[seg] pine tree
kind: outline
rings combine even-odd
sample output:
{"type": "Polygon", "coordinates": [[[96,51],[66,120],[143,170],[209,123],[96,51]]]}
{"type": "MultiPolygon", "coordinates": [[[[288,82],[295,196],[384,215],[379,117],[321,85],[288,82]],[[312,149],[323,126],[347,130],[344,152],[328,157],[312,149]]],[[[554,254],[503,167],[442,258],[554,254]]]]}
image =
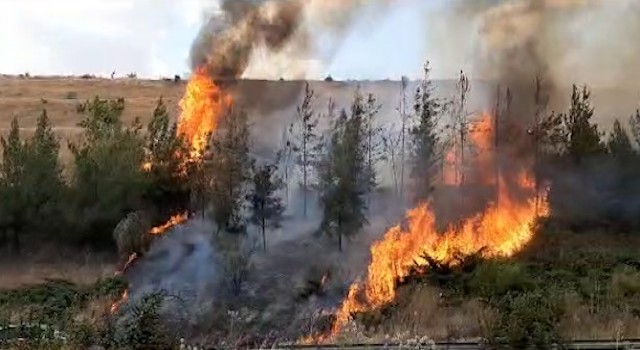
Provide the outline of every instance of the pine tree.
{"type": "Polygon", "coordinates": [[[635,114],[631,116],[629,120],[629,124],[631,128],[631,134],[633,137],[635,144],[636,147],[640,148],[640,109],[638,109],[635,114]]]}
{"type": "Polygon", "coordinates": [[[145,161],[145,140],[141,133],[142,127],[138,119],[131,126],[125,126],[121,119],[125,106],[124,99],[104,100],[97,97],[86,103],[80,109],[85,115],[79,124],[83,129],[82,139],[78,142],[69,142],[69,148],[74,156],[73,175],[71,186],[75,210],[69,212],[69,221],[75,223],[74,228],[83,236],[77,237],[94,244],[112,243],[111,231],[127,212],[138,209],[142,206],[144,194],[148,192],[150,178],[142,168],[145,161]]]}
{"type": "Polygon", "coordinates": [[[276,175],[277,169],[276,165],[263,165],[256,168],[254,171],[252,192],[250,193],[249,198],[251,205],[251,222],[259,227],[261,231],[263,243],[263,250],[266,251],[266,228],[279,228],[280,226],[284,209],[282,198],[278,196],[276,192],[281,189],[283,184],[276,175]]]}
{"type": "Polygon", "coordinates": [[[213,218],[218,226],[218,231],[225,230],[229,232],[244,232],[245,225],[243,221],[242,212],[244,207],[248,182],[251,180],[251,173],[252,161],[249,156],[249,141],[250,131],[246,111],[231,109],[221,118],[219,127],[211,140],[211,160],[207,165],[207,171],[212,175],[211,186],[209,191],[213,208],[213,218]]]}
{"type": "Polygon", "coordinates": [[[613,126],[613,130],[612,130],[607,143],[607,147],[610,153],[615,157],[617,157],[623,160],[628,160],[630,156],[634,153],[633,147],[630,139],[627,133],[623,128],[619,120],[616,119],[613,126]]]}
{"type": "Polygon", "coordinates": [[[382,140],[381,136],[382,128],[376,123],[375,118],[379,112],[382,106],[377,100],[375,96],[371,93],[367,95],[366,103],[364,106],[363,120],[364,136],[364,153],[366,158],[367,188],[368,201],[370,201],[370,195],[378,184],[377,185],[376,167],[383,157],[382,140]]]}
{"type": "Polygon", "coordinates": [[[45,234],[60,232],[61,227],[60,212],[64,185],[61,174],[61,167],[58,160],[59,144],[52,130],[46,111],[43,111],[37,121],[37,126],[34,134],[27,142],[20,139],[18,122],[14,119],[12,123],[10,133],[7,139],[2,138],[3,152],[3,159],[0,178],[0,195],[3,199],[0,205],[0,220],[5,231],[11,231],[14,249],[20,250],[20,236],[33,233],[45,234]]]}
{"type": "Polygon", "coordinates": [[[463,186],[465,182],[465,173],[464,169],[465,161],[465,150],[467,137],[469,130],[469,124],[468,115],[466,109],[466,105],[470,89],[470,84],[469,80],[462,70],[460,71],[460,75],[456,85],[457,97],[454,103],[454,129],[457,133],[457,141],[459,142],[458,157],[457,162],[463,168],[459,170],[459,175],[460,177],[458,182],[463,186]]]}
{"type": "Polygon", "coordinates": [[[414,112],[417,119],[416,125],[412,128],[410,133],[412,145],[412,165],[411,176],[415,184],[415,201],[419,202],[427,200],[430,196],[433,190],[433,182],[438,171],[437,162],[441,159],[438,153],[439,137],[437,129],[437,125],[440,112],[440,104],[433,96],[433,87],[430,78],[430,72],[429,61],[424,66],[424,77],[421,84],[416,91],[415,97],[414,112]]]}
{"type": "Polygon", "coordinates": [[[2,143],[3,153],[2,166],[0,170],[1,188],[0,197],[2,200],[0,203],[0,220],[3,236],[10,240],[14,250],[19,251],[21,247],[20,240],[20,235],[24,228],[26,221],[25,204],[26,200],[24,192],[25,188],[23,181],[26,171],[26,145],[21,141],[18,120],[14,118],[11,124],[10,132],[7,138],[1,137],[0,142],[2,143]]]}
{"type": "Polygon", "coordinates": [[[184,139],[177,132],[177,124],[170,122],[169,115],[164,101],[161,97],[157,102],[152,118],[147,126],[146,147],[147,154],[143,169],[148,173],[151,182],[148,192],[145,197],[148,203],[159,210],[157,220],[163,220],[179,211],[184,211],[189,207],[190,193],[193,189],[201,206],[204,200],[201,195],[202,185],[200,178],[202,171],[200,162],[189,162],[190,158],[189,149],[184,139]]]}
{"type": "Polygon", "coordinates": [[[355,234],[367,223],[366,213],[367,207],[366,196],[372,176],[367,170],[366,148],[362,146],[366,143],[366,130],[364,126],[364,115],[358,100],[357,96],[352,106],[351,115],[343,110],[338,118],[334,121],[330,140],[320,167],[321,191],[321,202],[324,212],[321,228],[326,233],[338,239],[338,247],[341,251],[343,237],[355,234]]]}
{"type": "Polygon", "coordinates": [[[298,155],[297,164],[301,168],[302,174],[303,206],[303,216],[307,217],[308,195],[311,180],[310,177],[317,162],[318,156],[321,150],[322,141],[321,136],[317,133],[317,129],[319,122],[319,116],[314,113],[312,106],[314,98],[314,92],[311,88],[309,83],[305,84],[305,92],[303,100],[296,110],[297,121],[290,126],[290,133],[297,134],[292,149],[298,155]]]}
{"type": "Polygon", "coordinates": [[[590,121],[594,114],[594,110],[590,102],[590,90],[585,86],[580,90],[575,84],[573,88],[569,113],[563,116],[563,121],[567,137],[566,144],[566,151],[571,158],[578,163],[586,157],[601,154],[606,150],[601,140],[602,135],[598,129],[597,125],[590,121]]]}

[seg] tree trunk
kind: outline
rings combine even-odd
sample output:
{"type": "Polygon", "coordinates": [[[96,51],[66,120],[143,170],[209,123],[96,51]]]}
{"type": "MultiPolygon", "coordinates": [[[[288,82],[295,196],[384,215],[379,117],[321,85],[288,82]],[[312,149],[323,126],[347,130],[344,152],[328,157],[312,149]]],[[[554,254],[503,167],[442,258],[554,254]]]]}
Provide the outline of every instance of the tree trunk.
{"type": "MultiPolygon", "coordinates": [[[[304,131],[303,140],[303,196],[303,217],[306,218],[307,216],[307,148],[307,138],[306,131],[304,131]]],[[[305,124],[305,128],[306,130],[306,126],[305,124]]]]}
{"type": "Polygon", "coordinates": [[[266,232],[265,234],[266,229],[266,225],[264,215],[262,217],[261,224],[263,243],[263,251],[267,252],[266,251],[266,232]]]}
{"type": "Polygon", "coordinates": [[[12,248],[14,252],[19,253],[20,253],[21,249],[21,246],[19,230],[14,227],[10,229],[11,231],[11,238],[12,248]]]}
{"type": "Polygon", "coordinates": [[[342,230],[343,226],[342,221],[342,217],[339,213],[338,220],[338,240],[338,244],[339,252],[342,252],[342,230]]]}

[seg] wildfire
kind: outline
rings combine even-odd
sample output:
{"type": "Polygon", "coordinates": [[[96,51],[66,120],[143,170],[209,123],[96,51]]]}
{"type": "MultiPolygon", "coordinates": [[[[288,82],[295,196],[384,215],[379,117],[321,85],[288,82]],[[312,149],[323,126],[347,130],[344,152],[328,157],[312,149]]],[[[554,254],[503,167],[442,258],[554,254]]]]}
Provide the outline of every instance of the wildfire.
{"type": "Polygon", "coordinates": [[[191,148],[191,158],[198,158],[202,156],[207,146],[209,137],[217,127],[219,119],[224,109],[228,107],[232,102],[230,95],[226,94],[211,78],[208,74],[206,68],[198,68],[194,72],[186,88],[184,95],[179,104],[181,111],[177,128],[178,134],[183,136],[188,142],[191,148]]]}
{"type": "MultiPolygon", "coordinates": [[[[161,235],[166,232],[170,229],[188,220],[188,212],[184,212],[184,213],[172,216],[169,220],[161,225],[152,228],[149,232],[152,235],[156,236],[161,235]]],[[[122,295],[120,299],[113,303],[110,310],[112,314],[117,311],[122,304],[128,300],[128,290],[125,290],[122,295]]],[[[123,268],[115,272],[115,276],[121,275],[138,257],[138,253],[132,253],[129,257],[123,268]]]]}
{"type": "MultiPolygon", "coordinates": [[[[196,69],[187,86],[184,95],[179,104],[181,111],[177,127],[178,134],[185,138],[191,148],[188,161],[199,161],[203,155],[208,143],[208,138],[215,130],[218,124],[218,120],[223,112],[232,102],[231,97],[218,87],[208,74],[205,68],[196,69]]],[[[188,211],[172,216],[166,223],[152,228],[149,233],[154,236],[162,235],[175,226],[188,220],[188,211]]],[[[112,304],[111,313],[116,312],[121,305],[128,299],[128,290],[125,290],[120,299],[112,304]]],[[[115,273],[116,276],[122,274],[138,256],[135,252],[129,258],[123,268],[115,273]]],[[[151,171],[153,164],[148,161],[141,166],[144,171],[151,171]]],[[[184,157],[177,153],[176,157],[184,157]]]]}
{"type": "Polygon", "coordinates": [[[128,290],[125,290],[122,295],[120,299],[112,304],[110,308],[110,311],[112,314],[116,312],[122,304],[128,300],[128,290]]]}
{"type": "Polygon", "coordinates": [[[171,228],[188,220],[188,212],[183,213],[172,216],[166,223],[155,227],[150,230],[150,234],[155,235],[160,235],[162,234],[171,228]]]}
{"type": "MultiPolygon", "coordinates": [[[[443,232],[437,232],[436,219],[431,203],[424,203],[406,213],[406,228],[400,225],[394,227],[387,231],[381,240],[371,246],[371,258],[366,277],[363,281],[352,284],[346,297],[338,311],[330,335],[317,337],[315,342],[321,342],[337,334],[348,321],[352,314],[378,308],[394,300],[398,283],[408,276],[411,271],[416,265],[424,267],[428,266],[427,257],[445,264],[455,264],[459,255],[466,255],[480,252],[486,258],[511,256],[520,251],[534,236],[534,225],[538,217],[548,215],[549,207],[546,196],[546,189],[536,194],[535,183],[529,174],[523,171],[510,176],[516,176],[517,184],[509,186],[502,176],[498,177],[498,185],[499,201],[489,204],[484,211],[459,223],[451,226],[443,232]],[[528,199],[522,200],[517,194],[527,194],[528,199]]],[[[489,168],[494,158],[490,153],[493,148],[490,143],[493,133],[490,115],[484,115],[477,124],[480,128],[472,135],[471,140],[481,150],[475,165],[489,168]]],[[[308,336],[303,341],[308,343],[312,339],[308,336]]],[[[480,172],[481,180],[486,177],[480,172]]]]}

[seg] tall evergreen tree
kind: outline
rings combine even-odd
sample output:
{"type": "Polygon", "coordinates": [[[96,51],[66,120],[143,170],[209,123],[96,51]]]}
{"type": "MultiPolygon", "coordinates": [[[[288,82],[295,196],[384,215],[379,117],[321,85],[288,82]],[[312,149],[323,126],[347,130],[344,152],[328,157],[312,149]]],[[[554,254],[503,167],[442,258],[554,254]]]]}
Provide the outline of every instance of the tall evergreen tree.
{"type": "Polygon", "coordinates": [[[629,124],[631,128],[631,134],[635,143],[635,147],[636,147],[640,148],[640,109],[638,109],[635,114],[631,116],[629,120],[629,124]]]}
{"type": "Polygon", "coordinates": [[[371,175],[367,170],[366,148],[362,146],[366,144],[366,130],[363,119],[364,115],[357,97],[352,105],[351,116],[344,109],[338,118],[334,121],[330,141],[327,146],[326,152],[320,167],[321,191],[321,202],[324,212],[321,228],[326,233],[338,239],[338,249],[342,251],[342,243],[343,237],[355,234],[367,223],[366,213],[367,205],[365,197],[368,191],[371,175]]]}
{"type": "Polygon", "coordinates": [[[312,105],[314,98],[314,92],[311,88],[309,83],[306,83],[304,96],[303,100],[296,110],[297,121],[290,126],[290,131],[295,137],[292,144],[292,149],[297,155],[297,163],[301,170],[302,174],[303,208],[303,216],[307,217],[308,197],[308,192],[311,186],[311,175],[316,164],[322,147],[322,136],[318,134],[317,129],[319,122],[319,116],[314,113],[312,105]]]}
{"type": "Polygon", "coordinates": [[[169,114],[162,98],[157,101],[152,118],[147,126],[146,147],[147,154],[144,169],[149,175],[151,183],[145,197],[148,202],[158,211],[156,220],[163,220],[179,211],[185,211],[190,205],[190,193],[194,192],[201,207],[204,200],[201,194],[203,185],[200,180],[201,170],[201,162],[189,162],[189,149],[184,139],[177,132],[177,124],[170,121],[169,114]]]}
{"type": "Polygon", "coordinates": [[[78,142],[70,142],[69,147],[74,157],[72,187],[75,211],[69,212],[69,220],[77,223],[74,227],[79,230],[81,239],[94,244],[102,244],[113,241],[111,232],[121,218],[129,211],[139,209],[143,203],[143,196],[147,192],[150,179],[142,167],[145,161],[145,141],[141,133],[142,126],[137,119],[131,126],[125,126],[121,119],[125,106],[124,99],[107,100],[96,98],[84,104],[80,110],[85,114],[79,125],[83,128],[83,138],[78,142]]]}
{"type": "Polygon", "coordinates": [[[367,189],[368,199],[370,201],[370,195],[377,185],[376,167],[383,157],[382,140],[382,129],[377,123],[375,119],[382,106],[373,94],[369,93],[367,96],[364,106],[363,116],[364,140],[363,149],[366,159],[366,175],[368,187],[367,189]]]}
{"type": "Polygon", "coordinates": [[[263,242],[263,250],[266,251],[266,232],[267,228],[279,228],[281,223],[283,213],[285,208],[282,199],[276,193],[283,185],[280,179],[276,177],[277,167],[269,164],[261,166],[255,168],[253,178],[253,187],[249,197],[251,205],[251,222],[260,228],[263,242]]]}
{"type": "Polygon", "coordinates": [[[616,119],[613,126],[611,133],[607,142],[607,147],[610,153],[615,157],[621,158],[623,160],[629,160],[629,157],[633,155],[634,152],[630,137],[629,136],[622,126],[619,120],[616,119]]]}
{"type": "Polygon", "coordinates": [[[411,176],[414,181],[415,188],[414,190],[415,196],[414,201],[419,202],[427,200],[431,195],[433,187],[433,182],[438,171],[437,163],[440,159],[440,155],[438,150],[439,138],[437,127],[438,120],[440,113],[440,104],[433,95],[433,87],[430,78],[430,72],[429,61],[424,66],[424,76],[422,81],[415,94],[414,112],[417,119],[416,125],[412,128],[410,133],[412,144],[412,165],[411,176]]]}
{"type": "Polygon", "coordinates": [[[25,192],[26,187],[23,181],[26,173],[27,153],[26,146],[20,138],[19,124],[16,117],[12,121],[10,131],[7,138],[2,137],[0,140],[2,144],[3,152],[2,166],[0,169],[0,176],[1,182],[0,191],[0,197],[2,200],[0,203],[0,222],[3,233],[3,239],[9,239],[12,245],[13,249],[19,251],[21,247],[20,241],[20,236],[23,231],[27,220],[25,208],[26,204],[25,192]]]}
{"type": "Polygon", "coordinates": [[[580,89],[574,84],[572,92],[570,112],[563,116],[563,120],[567,138],[566,143],[566,150],[568,154],[574,161],[579,162],[586,157],[603,153],[606,149],[601,140],[602,135],[598,129],[597,125],[591,121],[594,114],[594,109],[591,104],[590,99],[590,91],[586,85],[580,89]]]}
{"type": "Polygon", "coordinates": [[[248,188],[248,183],[251,179],[251,173],[252,161],[249,156],[249,139],[250,133],[247,112],[232,108],[221,118],[219,126],[211,141],[211,159],[207,165],[207,171],[212,175],[210,192],[213,209],[213,218],[218,226],[218,231],[225,230],[229,232],[244,232],[245,225],[242,213],[248,188]]]}
{"type": "Polygon", "coordinates": [[[59,144],[50,124],[47,113],[43,111],[37,121],[37,125],[34,135],[24,143],[20,138],[18,121],[14,119],[12,123],[10,133],[7,139],[2,138],[3,152],[3,159],[0,178],[0,195],[3,199],[0,205],[0,221],[3,228],[11,233],[14,248],[20,250],[20,236],[27,234],[44,234],[60,232],[63,224],[60,213],[64,188],[58,156],[59,144]]]}

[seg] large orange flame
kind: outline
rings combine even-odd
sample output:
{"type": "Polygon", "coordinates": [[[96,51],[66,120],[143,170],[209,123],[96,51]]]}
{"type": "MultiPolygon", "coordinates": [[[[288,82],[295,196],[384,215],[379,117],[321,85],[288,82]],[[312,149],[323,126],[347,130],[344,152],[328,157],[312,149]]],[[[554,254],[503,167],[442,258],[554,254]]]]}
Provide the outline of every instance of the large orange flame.
{"type": "MultiPolygon", "coordinates": [[[[346,297],[336,314],[336,319],[330,334],[305,338],[302,342],[321,342],[335,336],[349,320],[352,314],[378,308],[394,300],[398,283],[408,276],[416,266],[428,267],[427,257],[445,264],[456,264],[456,257],[480,252],[485,257],[509,257],[520,251],[533,238],[537,217],[548,215],[549,207],[546,197],[546,190],[536,194],[534,182],[528,173],[522,172],[511,176],[516,176],[516,184],[509,187],[503,176],[497,177],[499,201],[489,204],[485,210],[450,227],[443,232],[437,232],[436,219],[431,203],[424,203],[406,213],[406,228],[400,225],[394,227],[387,231],[381,240],[371,246],[371,258],[366,277],[363,281],[352,284],[346,297]]],[[[479,152],[474,165],[483,168],[496,169],[489,164],[495,160],[492,154],[491,140],[494,136],[490,115],[486,114],[478,120],[476,131],[470,135],[470,140],[479,152]]],[[[444,178],[449,184],[457,183],[453,173],[444,178]]],[[[479,172],[480,182],[488,180],[483,172],[479,172]]],[[[448,158],[454,158],[452,153],[448,158]]]]}
{"type": "MultiPolygon", "coordinates": [[[[348,320],[351,314],[377,308],[395,300],[397,282],[408,276],[415,264],[427,266],[424,255],[443,263],[455,263],[455,257],[459,254],[472,254],[484,249],[483,256],[488,257],[510,256],[516,253],[530,241],[534,233],[534,224],[536,220],[536,212],[535,199],[530,199],[523,203],[512,198],[507,191],[504,181],[500,181],[500,200],[497,205],[492,203],[484,212],[462,222],[459,226],[451,227],[443,233],[439,233],[436,229],[434,213],[429,204],[423,204],[409,211],[407,215],[408,227],[406,231],[400,226],[392,227],[382,239],[371,247],[371,261],[369,265],[367,277],[363,284],[356,283],[352,285],[346,299],[337,313],[332,333],[337,333],[348,320]]],[[[547,203],[544,199],[538,213],[541,217],[547,215],[549,208],[547,203]]],[[[528,182],[523,190],[532,190],[532,184],[528,182]]]]}
{"type": "Polygon", "coordinates": [[[178,122],[177,130],[179,135],[183,136],[187,141],[191,149],[191,158],[198,158],[202,156],[208,144],[208,139],[218,126],[219,119],[225,108],[229,106],[232,102],[231,97],[220,88],[212,79],[205,68],[202,67],[195,70],[186,88],[184,95],[179,104],[181,112],[178,122]]]}
{"type": "MultiPolygon", "coordinates": [[[[187,85],[184,95],[179,104],[181,113],[178,119],[177,129],[178,135],[184,137],[190,148],[189,158],[184,161],[200,161],[208,144],[208,139],[217,127],[219,119],[225,109],[232,104],[231,96],[227,94],[212,80],[205,67],[196,69],[187,85]]],[[[154,227],[148,232],[152,235],[157,236],[163,234],[175,226],[188,220],[188,211],[173,216],[164,224],[154,227]]],[[[128,298],[128,290],[125,290],[120,299],[112,304],[111,313],[115,313],[128,298]]],[[[115,276],[120,275],[137,259],[138,255],[134,253],[129,258],[127,262],[121,270],[116,271],[115,276]]],[[[152,162],[146,162],[142,164],[143,171],[150,171],[153,166],[152,162]]],[[[185,157],[177,153],[176,157],[185,157]]]]}

